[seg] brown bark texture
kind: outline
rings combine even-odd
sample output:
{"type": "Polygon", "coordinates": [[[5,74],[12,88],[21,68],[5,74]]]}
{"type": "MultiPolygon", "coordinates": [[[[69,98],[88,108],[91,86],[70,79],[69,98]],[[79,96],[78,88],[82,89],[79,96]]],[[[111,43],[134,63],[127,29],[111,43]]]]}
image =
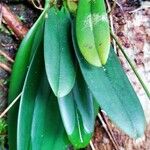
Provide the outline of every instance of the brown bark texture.
{"type": "Polygon", "coordinates": [[[0,4],[1,11],[2,15],[2,20],[4,20],[4,21],[7,25],[19,39],[22,39],[26,34],[28,30],[28,28],[24,26],[22,22],[18,18],[9,8],[8,6],[4,4],[0,4]]]}

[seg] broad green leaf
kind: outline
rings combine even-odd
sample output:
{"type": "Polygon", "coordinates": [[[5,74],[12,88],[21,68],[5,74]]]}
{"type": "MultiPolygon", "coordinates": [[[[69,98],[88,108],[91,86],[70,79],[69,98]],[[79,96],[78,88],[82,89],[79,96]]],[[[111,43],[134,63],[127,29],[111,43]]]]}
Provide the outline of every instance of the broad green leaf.
{"type": "Polygon", "coordinates": [[[68,135],[69,139],[74,146],[74,147],[78,148],[82,148],[88,145],[92,135],[93,134],[95,119],[94,113],[93,98],[81,74],[79,72],[77,75],[77,80],[73,89],[67,96],[61,98],[60,97],[58,101],[61,114],[66,131],[68,135]]]}
{"type": "Polygon", "coordinates": [[[22,89],[22,88],[26,74],[28,67],[29,64],[31,59],[31,54],[33,54],[39,46],[40,44],[40,42],[43,36],[43,26],[45,18],[45,12],[47,11],[44,11],[39,18],[32,27],[27,34],[21,43],[19,48],[18,51],[13,68],[13,69],[10,82],[9,89],[9,98],[8,96],[9,102],[11,102],[16,98],[22,89]]]}
{"type": "Polygon", "coordinates": [[[45,25],[44,44],[44,53],[46,70],[48,79],[51,87],[54,93],[57,97],[62,97],[66,95],[70,92],[74,85],[75,79],[75,68],[73,63],[73,59],[71,55],[71,51],[73,51],[73,49],[70,43],[71,36],[70,33],[70,27],[71,25],[69,13],[67,11],[63,6],[61,9],[62,10],[58,10],[53,7],[49,10],[48,15],[48,19],[47,17],[45,25]]]}
{"type": "Polygon", "coordinates": [[[123,70],[119,61],[113,49],[111,47],[111,52],[109,56],[107,64],[101,68],[95,67],[86,62],[79,51],[78,47],[76,42],[75,35],[73,35],[74,44],[76,55],[77,56],[80,67],[85,80],[89,88],[96,99],[100,106],[107,114],[114,123],[125,132],[132,137],[137,138],[143,135],[144,134],[145,124],[145,120],[144,113],[138,98],[131,85],[123,70]]]}
{"type": "MultiPolygon", "coordinates": [[[[50,89],[47,79],[44,79],[44,81],[42,80],[40,87],[38,91],[37,96],[35,102],[33,117],[31,135],[31,144],[32,150],[67,150],[69,145],[70,145],[63,125],[62,122],[60,114],[56,97],[55,97],[50,89]]],[[[45,76],[46,78],[46,73],[45,76]]]]}
{"type": "MultiPolygon", "coordinates": [[[[18,51],[13,69],[9,87],[9,92],[8,99],[10,104],[20,93],[22,89],[24,81],[30,60],[32,59],[30,55],[32,54],[33,56],[34,51],[36,51],[39,47],[40,46],[43,34],[44,16],[42,15],[43,16],[39,18],[35,24],[27,34],[25,38],[23,40],[18,51]]],[[[16,136],[17,120],[18,114],[19,100],[10,110],[8,114],[8,138],[10,150],[16,150],[16,136]]]]}
{"type": "Polygon", "coordinates": [[[38,97],[37,92],[38,91],[41,78],[43,70],[44,65],[43,64],[43,59],[42,48],[43,46],[41,44],[41,48],[36,51],[34,56],[32,60],[30,65],[29,70],[26,77],[23,89],[23,92],[20,103],[18,119],[17,140],[17,149],[20,150],[28,150],[30,145],[31,136],[31,132],[32,118],[34,109],[35,101],[38,97]]]}
{"type": "Polygon", "coordinates": [[[35,54],[30,65],[25,82],[23,90],[23,94],[21,98],[19,113],[18,120],[17,146],[17,150],[49,150],[47,149],[57,150],[59,149],[66,150],[69,145],[69,144],[65,130],[61,121],[61,119],[58,108],[57,100],[55,96],[53,96],[52,92],[49,86],[48,81],[46,77],[46,73],[44,73],[43,58],[42,49],[39,49],[35,54]]]}
{"type": "Polygon", "coordinates": [[[78,6],[76,20],[76,30],[77,42],[79,46],[81,52],[85,59],[91,64],[95,66],[101,66],[105,64],[106,64],[108,58],[110,47],[110,35],[109,22],[107,16],[105,4],[104,0],[80,0],[78,6]]]}

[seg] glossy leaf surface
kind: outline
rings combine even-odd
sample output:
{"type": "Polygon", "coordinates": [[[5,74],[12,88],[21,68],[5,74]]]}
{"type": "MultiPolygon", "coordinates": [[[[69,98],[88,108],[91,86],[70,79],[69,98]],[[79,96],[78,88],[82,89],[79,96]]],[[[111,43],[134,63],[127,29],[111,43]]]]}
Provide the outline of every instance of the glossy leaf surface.
{"type": "MultiPolygon", "coordinates": [[[[32,150],[67,150],[69,145],[69,141],[67,136],[61,119],[58,105],[56,97],[55,97],[50,89],[47,79],[42,80],[42,81],[39,89],[37,95],[35,102],[33,117],[32,123],[31,136],[31,140],[32,150]]],[[[46,73],[45,76],[44,78],[46,78],[46,73]]]]}
{"type": "Polygon", "coordinates": [[[36,53],[29,68],[29,69],[25,82],[23,90],[23,94],[21,99],[19,113],[18,121],[17,148],[19,150],[30,150],[28,149],[37,150],[45,150],[50,149],[57,150],[59,149],[66,150],[69,145],[65,130],[61,121],[60,113],[59,113],[57,101],[56,97],[53,95],[48,83],[46,75],[44,72],[43,59],[42,50],[36,53]]]}
{"type": "Polygon", "coordinates": [[[107,114],[113,122],[125,132],[132,137],[137,138],[143,135],[144,134],[145,124],[145,120],[144,113],[138,98],[131,85],[124,71],[123,70],[121,65],[113,49],[111,47],[111,52],[109,56],[107,64],[103,67],[101,68],[95,67],[86,62],[86,61],[82,56],[77,45],[77,43],[75,38],[74,31],[73,33],[74,45],[76,53],[82,73],[87,84],[100,106],[107,114]]]}
{"type": "MultiPolygon", "coordinates": [[[[27,34],[25,38],[23,40],[18,51],[13,69],[9,87],[9,92],[8,99],[10,104],[18,95],[19,95],[22,90],[24,81],[28,67],[29,63],[30,65],[31,56],[29,56],[35,52],[39,47],[40,46],[43,35],[43,28],[44,20],[44,16],[42,15],[37,21],[27,34]]],[[[17,124],[18,110],[19,102],[17,102],[10,110],[8,114],[8,132],[9,144],[10,150],[16,150],[16,132],[17,124]]]]}
{"type": "Polygon", "coordinates": [[[62,97],[66,95],[70,92],[74,85],[75,79],[75,70],[72,57],[70,52],[74,50],[73,49],[70,43],[70,37],[71,39],[70,30],[70,25],[71,25],[70,21],[70,17],[66,9],[62,7],[62,9],[58,10],[54,8],[54,7],[50,9],[48,13],[48,17],[45,24],[44,45],[44,53],[46,70],[47,76],[51,87],[54,93],[57,97],[62,97]]]}
{"type": "Polygon", "coordinates": [[[68,135],[69,139],[73,145],[77,148],[82,148],[88,145],[90,141],[92,134],[93,134],[95,119],[94,113],[93,98],[81,74],[79,72],[77,75],[77,81],[71,93],[70,93],[66,96],[59,99],[58,101],[61,114],[66,131],[68,135]]]}
{"type": "Polygon", "coordinates": [[[31,54],[33,54],[37,49],[41,43],[40,41],[42,40],[43,36],[43,27],[45,16],[45,11],[44,11],[39,18],[35,23],[31,29],[29,31],[21,43],[20,47],[19,47],[18,51],[13,68],[12,74],[10,82],[9,91],[9,102],[10,102],[16,98],[19,94],[19,93],[22,89],[22,88],[26,74],[28,67],[30,63],[31,58],[31,54]]]}
{"type": "Polygon", "coordinates": [[[18,119],[17,140],[17,149],[20,150],[28,150],[30,146],[31,134],[31,129],[33,112],[34,110],[35,100],[38,99],[38,94],[37,96],[38,91],[41,78],[43,69],[43,59],[42,50],[42,46],[41,44],[41,49],[38,50],[35,54],[33,58],[27,74],[23,89],[23,92],[20,103],[18,119]]]}
{"type": "Polygon", "coordinates": [[[106,64],[109,53],[110,47],[110,35],[109,22],[107,16],[104,0],[80,0],[78,6],[76,20],[76,30],[77,42],[79,46],[81,52],[85,59],[91,64],[95,66],[99,66],[99,67],[105,64],[106,64]]]}

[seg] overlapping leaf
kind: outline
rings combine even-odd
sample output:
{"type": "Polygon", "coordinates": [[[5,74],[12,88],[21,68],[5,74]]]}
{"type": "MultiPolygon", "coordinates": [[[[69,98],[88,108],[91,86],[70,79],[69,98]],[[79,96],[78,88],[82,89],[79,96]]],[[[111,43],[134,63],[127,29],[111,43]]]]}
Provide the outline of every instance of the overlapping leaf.
{"type": "MultiPolygon", "coordinates": [[[[73,52],[70,29],[71,28],[69,12],[63,7],[59,10],[53,7],[49,10],[47,20],[46,18],[44,41],[44,57],[43,54],[43,34],[45,10],[23,41],[18,52],[12,75],[9,93],[9,103],[20,93],[24,82],[23,92],[20,105],[18,122],[17,145],[16,149],[16,123],[18,106],[12,108],[9,113],[9,142],[10,150],[30,150],[28,149],[37,150],[60,150],[66,150],[70,144],[68,138],[75,148],[84,148],[89,142],[93,133],[95,117],[98,111],[98,103],[102,109],[106,112],[112,121],[128,134],[132,137],[138,138],[144,133],[145,123],[144,114],[139,101],[122,68],[112,48],[108,59],[110,43],[109,28],[104,2],[105,1],[91,0],[80,0],[78,10],[76,28],[72,33],[73,42],[80,69],[78,69],[77,80],[75,81],[76,74],[72,54],[73,52]],[[46,68],[46,72],[45,74],[44,63],[46,68]],[[95,67],[96,66],[101,66],[101,68],[95,67]],[[103,66],[102,65],[106,63],[107,60],[107,64],[103,66]],[[29,69],[27,68],[30,63],[29,69]],[[58,97],[58,102],[56,97],[58,97]]],[[[49,5],[49,1],[46,1],[48,5],[49,5]]]]}
{"type": "Polygon", "coordinates": [[[45,19],[45,12],[47,11],[43,11],[43,12],[39,18],[35,23],[31,29],[29,31],[21,43],[20,47],[19,47],[18,51],[13,68],[10,84],[9,89],[9,98],[8,98],[10,102],[16,98],[22,89],[22,88],[26,74],[30,61],[32,57],[31,54],[33,54],[37,49],[41,43],[42,42],[40,42],[43,36],[43,26],[45,19]]]}
{"type": "Polygon", "coordinates": [[[145,120],[144,113],[138,98],[125,74],[117,57],[112,48],[109,57],[107,64],[101,68],[95,67],[87,63],[83,57],[82,57],[78,48],[76,40],[74,34],[73,36],[75,49],[82,73],[87,84],[97,101],[101,107],[108,115],[113,122],[130,136],[136,138],[141,136],[144,134],[145,124],[145,120]]]}
{"type": "MultiPolygon", "coordinates": [[[[59,112],[57,100],[50,89],[47,79],[44,82],[42,79],[42,84],[40,89],[39,87],[38,95],[35,102],[33,118],[32,124],[31,135],[31,140],[32,150],[67,150],[70,144],[67,137],[66,132],[62,123],[61,117],[60,116],[60,112],[59,112]]],[[[46,78],[46,73],[45,76],[46,78]]]]}
{"type": "Polygon", "coordinates": [[[48,17],[45,24],[44,45],[44,53],[46,70],[48,79],[52,89],[54,93],[57,97],[62,97],[66,95],[70,92],[74,85],[75,79],[75,68],[73,62],[72,56],[71,55],[71,51],[73,51],[70,41],[71,36],[70,31],[70,26],[71,24],[69,14],[65,8],[63,7],[62,6],[61,10],[56,10],[54,7],[50,9],[48,13],[48,17]]]}
{"type": "Polygon", "coordinates": [[[81,74],[79,72],[77,75],[77,80],[73,89],[71,93],[66,96],[59,99],[58,101],[61,114],[66,131],[71,142],[76,148],[82,148],[88,145],[89,142],[91,138],[94,128],[95,119],[94,114],[93,98],[81,74]]]}
{"type": "MultiPolygon", "coordinates": [[[[8,99],[10,104],[17,96],[18,96],[22,89],[24,81],[28,67],[29,63],[30,63],[31,57],[30,55],[34,55],[33,54],[39,47],[40,46],[43,35],[44,16],[44,12],[35,24],[27,34],[26,36],[23,40],[18,51],[13,69],[9,87],[9,92],[8,99]]],[[[19,103],[18,101],[11,109],[8,114],[8,132],[9,142],[9,146],[11,150],[16,150],[16,130],[17,126],[18,108],[19,103]]]]}
{"type": "Polygon", "coordinates": [[[35,54],[35,55],[32,60],[25,82],[23,90],[23,94],[21,98],[19,113],[18,122],[17,149],[20,150],[26,150],[30,149],[35,150],[45,150],[50,149],[57,150],[59,149],[66,150],[69,145],[69,143],[62,122],[61,124],[61,119],[58,108],[57,100],[53,94],[50,88],[45,74],[44,71],[42,50],[40,48],[35,54]]]}
{"type": "Polygon", "coordinates": [[[79,46],[81,52],[85,59],[91,64],[95,66],[100,66],[104,65],[107,61],[107,59],[109,54],[110,46],[110,35],[109,22],[107,16],[104,0],[80,0],[78,6],[76,20],[76,30],[77,42],[79,46]]]}
{"type": "Polygon", "coordinates": [[[26,79],[24,85],[23,92],[20,103],[19,113],[18,120],[17,145],[17,149],[20,150],[28,150],[30,145],[31,135],[30,137],[31,131],[32,119],[34,108],[35,100],[38,99],[38,95],[37,95],[39,87],[39,83],[41,79],[43,69],[41,68],[45,67],[43,65],[42,44],[41,46],[35,54],[33,58],[27,74],[26,79]]]}

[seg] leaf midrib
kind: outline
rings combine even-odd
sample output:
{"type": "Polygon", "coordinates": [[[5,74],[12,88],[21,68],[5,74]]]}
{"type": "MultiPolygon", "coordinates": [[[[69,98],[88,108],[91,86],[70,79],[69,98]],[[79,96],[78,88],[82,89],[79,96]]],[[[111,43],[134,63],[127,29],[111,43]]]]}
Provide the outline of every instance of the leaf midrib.
{"type": "MultiPolygon", "coordinates": [[[[134,131],[134,133],[137,137],[137,131],[135,126],[134,123],[130,117],[129,111],[127,111],[127,108],[123,106],[127,106],[126,105],[120,98],[120,97],[116,91],[116,87],[115,89],[112,79],[111,81],[111,77],[110,79],[108,74],[110,73],[107,74],[106,71],[107,73],[107,68],[105,72],[105,73],[108,80],[109,81],[112,88],[115,92],[115,94],[119,100],[126,113],[128,118],[131,123],[132,127],[134,131]]],[[[104,69],[105,69],[105,68],[104,67],[104,69]]]]}
{"type": "Polygon", "coordinates": [[[94,46],[96,50],[99,60],[99,61],[101,64],[102,66],[102,62],[99,54],[98,49],[96,45],[95,33],[94,30],[95,32],[94,27],[93,21],[94,23],[93,18],[93,13],[92,4],[91,3],[93,2],[90,2],[90,6],[91,18],[90,19],[92,23],[91,22],[92,28],[93,38],[95,46],[94,46]]]}

